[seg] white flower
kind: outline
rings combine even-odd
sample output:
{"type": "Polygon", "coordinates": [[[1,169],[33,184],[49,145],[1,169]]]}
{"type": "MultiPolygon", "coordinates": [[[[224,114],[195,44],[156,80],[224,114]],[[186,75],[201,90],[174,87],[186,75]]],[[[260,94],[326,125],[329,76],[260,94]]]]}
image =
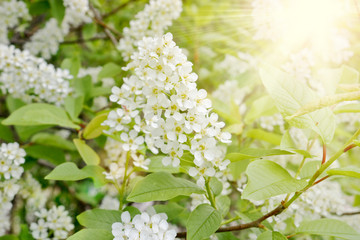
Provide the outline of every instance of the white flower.
{"type": "Polygon", "coordinates": [[[36,222],[31,222],[30,228],[32,236],[36,239],[47,239],[50,233],[53,232],[54,236],[53,239],[66,239],[68,234],[74,227],[72,223],[71,217],[68,216],[68,212],[66,211],[64,206],[60,206],[58,207],[54,206],[48,210],[44,208],[40,209],[40,211],[34,214],[39,218],[36,222]]]}
{"type": "Polygon", "coordinates": [[[5,94],[7,93],[12,94],[13,97],[19,98],[26,102],[36,101],[37,102],[46,102],[53,103],[57,105],[61,105],[72,90],[69,85],[68,80],[72,78],[72,77],[67,70],[56,69],[53,65],[46,63],[43,59],[34,57],[27,51],[21,51],[13,46],[0,45],[0,88],[5,94]]]}
{"type": "Polygon", "coordinates": [[[144,10],[136,15],[134,20],[130,21],[130,27],[124,28],[123,32],[124,36],[120,40],[118,48],[122,53],[122,55],[125,61],[129,60],[131,55],[135,52],[138,45],[138,41],[142,40],[144,37],[148,37],[161,36],[167,28],[171,25],[173,20],[179,17],[182,10],[182,0],[150,0],[150,3],[146,5],[144,10]]]}
{"type": "MultiPolygon", "coordinates": [[[[129,63],[125,69],[132,70],[133,75],[125,79],[122,87],[113,87],[110,101],[118,103],[119,107],[109,113],[108,118],[103,124],[110,127],[106,132],[123,141],[123,150],[128,151],[136,151],[144,142],[148,149],[157,154],[159,150],[166,155],[161,162],[166,166],[170,164],[175,167],[180,165],[180,160],[185,151],[190,151],[194,157],[196,166],[202,169],[205,163],[208,170],[206,176],[214,175],[216,171],[225,171],[224,164],[211,162],[219,155],[219,142],[230,143],[231,134],[221,131],[225,124],[218,120],[218,115],[211,112],[211,101],[206,98],[207,92],[202,89],[198,90],[196,85],[197,75],[192,70],[192,65],[172,39],[172,35],[168,33],[161,37],[145,38],[138,42],[139,51],[133,54],[129,63]],[[126,122],[122,121],[127,116],[126,122]]],[[[193,176],[204,176],[201,174],[193,176]]]]}
{"type": "Polygon", "coordinates": [[[176,231],[166,222],[167,218],[166,214],[162,213],[158,214],[151,214],[144,212],[135,216],[131,219],[129,212],[126,211],[121,214],[121,222],[116,222],[112,224],[112,233],[115,240],[134,239],[146,240],[150,239],[155,240],[171,240],[175,239],[176,235],[176,231]]]}

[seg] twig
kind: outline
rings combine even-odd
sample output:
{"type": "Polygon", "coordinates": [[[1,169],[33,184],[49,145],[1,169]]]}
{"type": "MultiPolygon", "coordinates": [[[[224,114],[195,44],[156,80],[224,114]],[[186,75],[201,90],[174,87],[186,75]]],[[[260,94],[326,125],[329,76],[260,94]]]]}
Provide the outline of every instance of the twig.
{"type": "Polygon", "coordinates": [[[92,4],[89,5],[89,6],[91,10],[94,14],[94,19],[96,22],[98,24],[104,28],[104,31],[105,33],[112,42],[115,47],[117,47],[118,43],[117,39],[115,37],[112,32],[113,32],[119,36],[122,34],[116,33],[118,32],[107,25],[102,21],[102,18],[98,11],[94,8],[92,4]]]}
{"type": "Polygon", "coordinates": [[[349,212],[343,213],[337,216],[348,216],[360,214],[360,211],[356,211],[358,212],[349,212]]]}
{"type": "Polygon", "coordinates": [[[103,15],[102,14],[102,19],[105,19],[116,13],[125,7],[130,3],[133,1],[131,0],[128,1],[120,5],[109,12],[103,15]]]}
{"type": "Polygon", "coordinates": [[[324,164],[326,161],[326,146],[324,142],[323,147],[323,152],[322,163],[320,164],[324,164]]]}
{"type": "MultiPolygon", "coordinates": [[[[215,232],[224,232],[237,231],[250,228],[254,228],[254,227],[258,228],[262,228],[264,227],[261,223],[268,218],[272,216],[275,216],[279,214],[285,210],[285,208],[281,203],[278,207],[254,221],[253,222],[241,224],[234,226],[220,228],[215,232]]],[[[176,237],[179,238],[185,238],[186,236],[186,232],[179,232],[176,237]]]]}
{"type": "Polygon", "coordinates": [[[80,39],[65,41],[61,42],[60,44],[73,44],[82,43],[94,41],[101,40],[111,40],[107,37],[103,36],[98,36],[94,37],[86,39],[80,39]]]}

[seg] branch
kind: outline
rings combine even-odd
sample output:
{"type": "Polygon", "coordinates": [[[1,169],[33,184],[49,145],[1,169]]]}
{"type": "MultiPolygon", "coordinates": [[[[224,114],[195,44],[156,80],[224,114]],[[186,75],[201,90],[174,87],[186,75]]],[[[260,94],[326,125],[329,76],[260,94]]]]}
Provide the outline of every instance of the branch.
{"type": "Polygon", "coordinates": [[[88,39],[80,39],[65,41],[64,41],[59,44],[73,44],[82,43],[95,41],[100,40],[111,40],[106,36],[107,37],[103,36],[95,36],[97,37],[93,37],[88,39]]]}
{"type": "MultiPolygon", "coordinates": [[[[253,222],[241,224],[234,226],[220,228],[215,232],[224,232],[237,231],[255,227],[258,228],[262,228],[264,227],[261,223],[265,220],[272,216],[275,216],[279,214],[285,210],[286,209],[281,203],[278,207],[254,221],[253,222]]],[[[179,238],[185,238],[187,232],[179,232],[176,237],[179,238]]]]}
{"type": "Polygon", "coordinates": [[[126,2],[113,9],[113,10],[103,15],[102,14],[102,19],[105,19],[116,13],[127,6],[128,4],[132,2],[132,0],[130,0],[126,2]]]}
{"type": "Polygon", "coordinates": [[[92,4],[89,4],[89,6],[91,10],[94,14],[94,19],[96,22],[98,24],[104,28],[104,31],[105,33],[112,42],[115,47],[117,47],[118,43],[118,41],[113,34],[114,33],[119,37],[122,35],[119,33],[114,29],[110,27],[102,21],[102,18],[98,11],[94,8],[92,4]]]}

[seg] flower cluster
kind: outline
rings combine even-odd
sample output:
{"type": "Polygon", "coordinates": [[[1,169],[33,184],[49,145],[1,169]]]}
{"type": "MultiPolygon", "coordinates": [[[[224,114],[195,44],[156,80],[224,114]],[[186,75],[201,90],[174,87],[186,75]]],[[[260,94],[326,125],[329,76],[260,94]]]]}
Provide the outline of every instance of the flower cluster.
{"type": "Polygon", "coordinates": [[[12,94],[13,97],[20,98],[26,102],[36,101],[37,102],[46,102],[53,103],[57,105],[61,105],[66,97],[68,96],[71,91],[68,79],[72,78],[72,77],[67,70],[57,69],[52,65],[46,63],[43,59],[34,57],[28,51],[22,51],[11,46],[0,45],[0,89],[5,93],[12,94]]]}
{"type": "Polygon", "coordinates": [[[64,206],[60,206],[58,207],[54,206],[49,210],[43,208],[39,211],[34,214],[38,217],[38,221],[31,223],[30,228],[32,236],[36,239],[66,239],[69,232],[74,228],[71,217],[68,216],[68,211],[66,211],[64,206]]]}
{"type": "Polygon", "coordinates": [[[18,143],[11,143],[7,144],[3,143],[0,147],[0,236],[4,235],[10,227],[10,218],[9,214],[11,210],[12,206],[12,201],[13,199],[20,189],[18,182],[24,169],[20,166],[25,162],[24,158],[26,154],[24,150],[20,148],[18,143]]]}
{"type": "Polygon", "coordinates": [[[68,34],[71,26],[76,27],[84,22],[87,23],[91,22],[88,0],[76,0],[78,1],[70,0],[64,1],[64,5],[66,9],[64,18],[60,27],[58,22],[55,18],[51,18],[45,25],[42,29],[38,30],[24,46],[24,48],[34,55],[40,54],[43,58],[48,59],[53,55],[56,54],[59,48],[59,43],[64,40],[64,36],[68,34]]]}
{"type": "Polygon", "coordinates": [[[144,212],[135,216],[131,219],[129,212],[126,211],[121,214],[121,222],[116,222],[112,224],[112,233],[114,237],[114,240],[126,239],[133,240],[137,239],[144,240],[174,240],[176,236],[176,230],[171,228],[167,221],[167,216],[165,213],[155,214],[151,214],[144,212]]]}
{"type": "Polygon", "coordinates": [[[263,116],[259,118],[260,126],[264,129],[268,130],[268,131],[272,132],[276,126],[278,126],[280,131],[283,132],[285,123],[283,118],[281,114],[279,113],[274,114],[269,116],[263,116]]]}
{"type": "Polygon", "coordinates": [[[198,90],[196,85],[197,75],[192,72],[192,65],[172,39],[172,35],[168,33],[162,37],[146,38],[139,42],[139,52],[132,54],[132,60],[124,70],[133,70],[134,74],[128,78],[124,78],[124,82],[121,88],[115,86],[112,90],[111,101],[118,103],[121,107],[110,112],[107,119],[103,124],[109,126],[107,133],[117,136],[123,143],[123,150],[128,151],[137,151],[145,142],[148,149],[156,154],[160,151],[166,155],[161,162],[165,165],[178,166],[185,151],[189,151],[194,157],[195,167],[189,169],[189,174],[199,179],[201,184],[206,176],[214,176],[216,172],[224,170],[229,162],[222,159],[222,153],[217,142],[230,143],[231,134],[221,131],[225,124],[218,121],[218,115],[210,112],[211,102],[207,97],[207,92],[202,89],[198,90]]]}
{"type": "Polygon", "coordinates": [[[7,1],[5,0],[0,3],[0,23],[1,21],[0,30],[0,44],[7,44],[9,43],[8,36],[8,28],[12,28],[18,25],[19,24],[19,20],[22,19],[28,20],[30,17],[26,4],[22,1],[13,0],[7,1]]]}
{"type": "Polygon", "coordinates": [[[120,40],[118,48],[122,53],[122,55],[125,61],[129,60],[131,55],[136,51],[138,45],[138,41],[142,40],[143,37],[152,37],[159,36],[163,35],[165,30],[171,25],[173,20],[179,17],[182,10],[182,0],[150,0],[150,3],[146,5],[144,10],[138,13],[135,17],[135,20],[130,21],[130,27],[123,28],[123,33],[124,37],[120,40]]]}

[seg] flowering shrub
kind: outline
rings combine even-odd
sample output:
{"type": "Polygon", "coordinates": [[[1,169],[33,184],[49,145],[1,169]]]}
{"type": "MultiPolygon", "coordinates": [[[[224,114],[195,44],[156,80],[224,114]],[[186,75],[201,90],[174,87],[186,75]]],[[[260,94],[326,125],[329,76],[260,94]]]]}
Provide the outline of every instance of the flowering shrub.
{"type": "Polygon", "coordinates": [[[355,22],[359,20],[358,2],[348,0],[249,0],[238,3],[231,0],[211,1],[152,0],[148,1],[62,0],[2,0],[0,7],[0,239],[30,240],[35,239],[105,240],[244,239],[360,239],[360,197],[359,128],[360,90],[356,38],[360,34],[355,22]]]}

